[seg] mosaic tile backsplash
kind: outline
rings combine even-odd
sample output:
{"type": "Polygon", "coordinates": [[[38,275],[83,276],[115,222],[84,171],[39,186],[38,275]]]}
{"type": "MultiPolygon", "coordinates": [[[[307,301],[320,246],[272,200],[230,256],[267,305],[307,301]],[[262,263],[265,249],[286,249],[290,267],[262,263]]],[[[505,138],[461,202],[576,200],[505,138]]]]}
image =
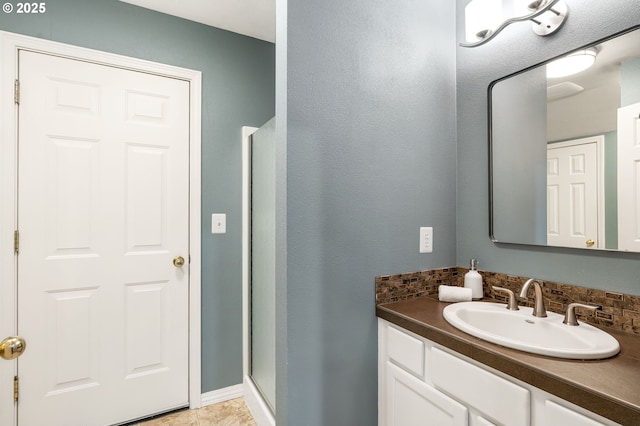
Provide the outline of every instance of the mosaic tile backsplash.
{"type": "MultiPolygon", "coordinates": [[[[565,312],[568,304],[575,302],[603,306],[602,311],[592,312],[576,309],[578,319],[588,323],[633,333],[640,334],[640,296],[629,295],[559,283],[544,281],[543,290],[546,309],[561,314],[565,312]]],[[[460,267],[452,267],[401,274],[375,277],[376,303],[380,304],[421,297],[437,297],[439,284],[463,286],[464,275],[469,269],[460,267]]],[[[484,297],[506,302],[506,297],[491,290],[492,285],[511,289],[516,295],[527,278],[486,271],[479,271],[483,278],[484,297]]],[[[519,305],[533,306],[533,297],[528,299],[518,298],[519,305]]]]}

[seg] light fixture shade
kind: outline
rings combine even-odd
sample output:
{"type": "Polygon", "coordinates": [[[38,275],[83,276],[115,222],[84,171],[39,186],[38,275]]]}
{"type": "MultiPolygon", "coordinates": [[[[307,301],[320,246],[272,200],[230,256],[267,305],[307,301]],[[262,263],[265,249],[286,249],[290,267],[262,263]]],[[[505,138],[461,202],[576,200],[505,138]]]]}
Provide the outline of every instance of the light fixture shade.
{"type": "Polygon", "coordinates": [[[494,30],[505,20],[517,16],[524,16],[532,12],[527,7],[534,0],[471,0],[465,8],[465,37],[468,42],[474,42],[479,40],[478,33],[488,30],[494,30]]]}
{"type": "Polygon", "coordinates": [[[532,4],[533,0],[513,0],[513,16],[524,16],[530,14],[533,10],[529,9],[529,5],[532,4]]]}
{"type": "Polygon", "coordinates": [[[487,30],[493,30],[501,23],[503,14],[502,9],[503,0],[471,0],[465,8],[465,37],[468,42],[475,42],[482,38],[476,35],[487,30]]]}
{"type": "Polygon", "coordinates": [[[546,67],[547,78],[557,78],[575,74],[585,70],[592,66],[595,62],[597,53],[595,48],[589,48],[578,51],[549,63],[546,67]]]}

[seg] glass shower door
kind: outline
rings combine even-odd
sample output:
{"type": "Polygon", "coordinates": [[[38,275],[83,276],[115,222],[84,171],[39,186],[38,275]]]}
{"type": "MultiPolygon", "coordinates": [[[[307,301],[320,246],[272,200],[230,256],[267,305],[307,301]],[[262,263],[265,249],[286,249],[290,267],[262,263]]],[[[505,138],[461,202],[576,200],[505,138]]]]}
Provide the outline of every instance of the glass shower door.
{"type": "Polygon", "coordinates": [[[253,134],[251,141],[251,268],[250,291],[250,375],[255,385],[259,390],[264,400],[275,414],[275,119],[272,119],[253,134]]]}

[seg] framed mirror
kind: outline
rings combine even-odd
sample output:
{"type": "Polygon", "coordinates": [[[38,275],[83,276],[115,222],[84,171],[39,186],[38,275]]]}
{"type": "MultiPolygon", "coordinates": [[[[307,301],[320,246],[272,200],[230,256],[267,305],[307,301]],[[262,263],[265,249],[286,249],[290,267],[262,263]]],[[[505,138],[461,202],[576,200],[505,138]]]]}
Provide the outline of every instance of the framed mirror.
{"type": "Polygon", "coordinates": [[[640,26],[496,81],[489,86],[490,136],[490,235],[494,242],[604,250],[640,252],[640,26]],[[560,60],[574,62],[582,67],[582,71],[571,73],[560,64],[560,60]]]}

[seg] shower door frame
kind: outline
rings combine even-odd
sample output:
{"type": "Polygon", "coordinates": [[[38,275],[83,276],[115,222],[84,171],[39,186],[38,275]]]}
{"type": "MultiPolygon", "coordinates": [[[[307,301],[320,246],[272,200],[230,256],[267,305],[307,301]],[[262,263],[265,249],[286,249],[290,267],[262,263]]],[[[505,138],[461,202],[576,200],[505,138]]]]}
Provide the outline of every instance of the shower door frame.
{"type": "Polygon", "coordinates": [[[251,135],[260,128],[243,126],[242,131],[242,272],[242,287],[243,347],[243,395],[246,403],[258,425],[264,425],[275,426],[275,420],[274,415],[251,378],[251,267],[251,139],[251,135]]]}

